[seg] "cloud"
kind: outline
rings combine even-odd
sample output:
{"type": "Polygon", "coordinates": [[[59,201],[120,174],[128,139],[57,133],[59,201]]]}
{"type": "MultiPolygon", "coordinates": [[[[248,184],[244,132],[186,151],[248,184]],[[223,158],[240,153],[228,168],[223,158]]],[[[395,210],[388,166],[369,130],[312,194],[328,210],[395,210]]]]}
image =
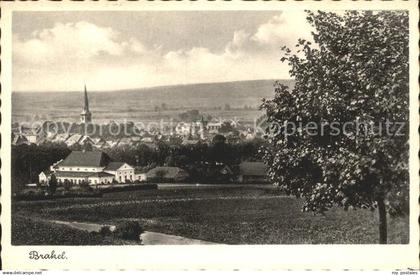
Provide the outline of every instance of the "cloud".
{"type": "Polygon", "coordinates": [[[102,28],[88,22],[83,21],[76,23],[57,23],[53,28],[35,32],[33,33],[31,38],[25,40],[15,37],[13,46],[14,56],[18,61],[40,64],[46,64],[53,63],[59,59],[65,58],[69,60],[84,61],[101,54],[115,55],[119,56],[123,54],[123,44],[118,43],[118,33],[110,28],[102,28]]]}
{"type": "Polygon", "coordinates": [[[300,38],[311,40],[310,27],[306,20],[306,16],[305,12],[297,11],[292,11],[290,12],[286,12],[272,18],[266,23],[258,27],[257,32],[250,38],[253,40],[261,44],[276,45],[282,44],[290,47],[300,38]]]}
{"type": "Polygon", "coordinates": [[[29,38],[23,38],[15,35],[13,43],[13,90],[80,90],[85,81],[93,90],[107,90],[176,84],[274,78],[288,78],[288,67],[279,61],[281,45],[293,45],[298,37],[307,38],[310,33],[306,26],[304,13],[281,13],[256,28],[254,32],[238,30],[232,34],[232,39],[225,45],[224,50],[217,52],[205,47],[200,46],[163,52],[161,47],[147,45],[134,37],[124,39],[118,31],[111,28],[102,27],[85,21],[74,23],[57,23],[51,28],[34,32],[29,38]]]}

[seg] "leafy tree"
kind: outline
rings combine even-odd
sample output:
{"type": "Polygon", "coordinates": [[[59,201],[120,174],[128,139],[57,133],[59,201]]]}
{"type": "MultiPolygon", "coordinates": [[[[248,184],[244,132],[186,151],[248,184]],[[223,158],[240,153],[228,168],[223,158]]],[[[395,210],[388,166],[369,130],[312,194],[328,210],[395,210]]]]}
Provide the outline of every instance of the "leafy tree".
{"type": "Polygon", "coordinates": [[[53,174],[52,174],[48,182],[48,189],[51,194],[54,194],[57,188],[57,180],[55,175],[53,174]]]}
{"type": "Polygon", "coordinates": [[[67,179],[65,179],[63,183],[63,186],[66,191],[69,191],[71,189],[72,185],[72,183],[67,179]]]}
{"type": "Polygon", "coordinates": [[[227,141],[226,140],[225,136],[221,135],[215,135],[212,140],[212,144],[214,145],[223,144],[227,141]]]}
{"type": "Polygon", "coordinates": [[[167,158],[166,156],[165,162],[165,166],[169,166],[171,167],[175,166],[175,160],[174,156],[170,155],[167,158]]]}
{"type": "Polygon", "coordinates": [[[229,121],[224,121],[221,126],[219,130],[220,133],[227,133],[235,131],[235,129],[229,121]]]}
{"type": "Polygon", "coordinates": [[[167,173],[165,170],[157,170],[155,174],[156,178],[159,182],[162,182],[164,179],[167,173]]]}
{"type": "Polygon", "coordinates": [[[403,11],[360,12],[350,11],[341,16],[330,12],[308,12],[307,20],[314,28],[313,37],[316,47],[306,40],[299,40],[296,53],[285,47],[283,60],[289,64],[291,76],[295,78],[295,86],[291,89],[276,82],[275,87],[275,97],[270,100],[264,100],[262,106],[266,113],[268,121],[272,126],[266,134],[270,147],[265,152],[264,158],[269,167],[269,178],[290,194],[305,198],[304,211],[324,212],[335,205],[345,208],[361,208],[378,209],[379,221],[379,243],[387,243],[387,213],[391,215],[401,215],[408,212],[408,192],[409,188],[408,165],[408,111],[409,89],[408,42],[408,13],[403,11]],[[288,128],[284,121],[306,125],[310,122],[316,122],[318,134],[314,135],[299,126],[295,134],[287,135],[288,128]],[[392,134],[382,132],[378,134],[378,127],[367,127],[367,125],[383,125],[388,121],[405,123],[403,131],[398,134],[396,129],[391,126],[392,134]],[[341,131],[337,134],[333,127],[332,122],[342,125],[347,122],[363,122],[363,125],[348,127],[345,133],[341,131]],[[324,134],[319,132],[324,125],[324,134]]]}

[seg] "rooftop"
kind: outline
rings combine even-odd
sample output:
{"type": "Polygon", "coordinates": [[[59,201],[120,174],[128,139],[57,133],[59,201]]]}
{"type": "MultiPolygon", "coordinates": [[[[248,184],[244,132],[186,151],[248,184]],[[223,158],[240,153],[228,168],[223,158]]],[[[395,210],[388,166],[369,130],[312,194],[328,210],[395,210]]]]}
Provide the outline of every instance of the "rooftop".
{"type": "Polygon", "coordinates": [[[124,162],[111,162],[106,166],[105,170],[107,170],[114,171],[119,169],[119,168],[125,164],[124,162]]]}
{"type": "Polygon", "coordinates": [[[71,166],[94,167],[105,167],[110,161],[110,160],[109,156],[102,152],[98,151],[73,151],[58,165],[61,166],[71,166]]]}
{"type": "Polygon", "coordinates": [[[255,176],[266,176],[267,174],[267,169],[266,165],[262,162],[242,162],[239,167],[241,176],[242,175],[255,176]]]}

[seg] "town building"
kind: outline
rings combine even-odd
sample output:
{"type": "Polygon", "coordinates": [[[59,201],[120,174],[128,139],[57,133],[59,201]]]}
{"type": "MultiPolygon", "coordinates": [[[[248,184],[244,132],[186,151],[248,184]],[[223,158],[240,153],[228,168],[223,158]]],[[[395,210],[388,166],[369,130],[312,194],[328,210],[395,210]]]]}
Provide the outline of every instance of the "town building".
{"type": "Polygon", "coordinates": [[[238,179],[240,183],[268,183],[267,168],[267,166],[262,162],[251,162],[243,161],[239,166],[239,179],[238,179]]]}
{"type": "MultiPolygon", "coordinates": [[[[92,185],[101,184],[109,184],[115,182],[122,183],[131,182],[138,178],[135,173],[135,168],[123,162],[113,162],[108,155],[100,151],[72,151],[65,159],[54,164],[50,168],[54,173],[57,179],[58,183],[63,183],[66,181],[76,184],[87,182],[92,185]]],[[[43,177],[40,173],[40,178],[43,177]]]]}
{"type": "Polygon", "coordinates": [[[218,133],[222,125],[222,122],[220,121],[212,121],[207,124],[207,128],[208,132],[213,134],[218,133]]]}
{"type": "Polygon", "coordinates": [[[48,184],[51,178],[51,176],[53,173],[52,171],[48,170],[44,171],[42,171],[39,175],[39,182],[41,185],[45,185],[48,184]]]}
{"type": "Polygon", "coordinates": [[[147,179],[159,181],[176,182],[181,182],[187,180],[189,176],[188,172],[181,168],[177,167],[159,166],[161,167],[156,167],[148,171],[146,175],[147,179]]]}

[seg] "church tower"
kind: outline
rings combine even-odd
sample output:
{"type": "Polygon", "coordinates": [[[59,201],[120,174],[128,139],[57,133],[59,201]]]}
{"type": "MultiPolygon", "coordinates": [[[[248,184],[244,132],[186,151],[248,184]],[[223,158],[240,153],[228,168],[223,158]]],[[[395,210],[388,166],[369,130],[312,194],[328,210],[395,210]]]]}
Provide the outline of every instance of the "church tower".
{"type": "Polygon", "coordinates": [[[85,84],[84,91],[84,105],[83,109],[81,113],[81,123],[90,123],[91,121],[91,114],[89,110],[89,105],[87,93],[86,86],[85,84]]]}

